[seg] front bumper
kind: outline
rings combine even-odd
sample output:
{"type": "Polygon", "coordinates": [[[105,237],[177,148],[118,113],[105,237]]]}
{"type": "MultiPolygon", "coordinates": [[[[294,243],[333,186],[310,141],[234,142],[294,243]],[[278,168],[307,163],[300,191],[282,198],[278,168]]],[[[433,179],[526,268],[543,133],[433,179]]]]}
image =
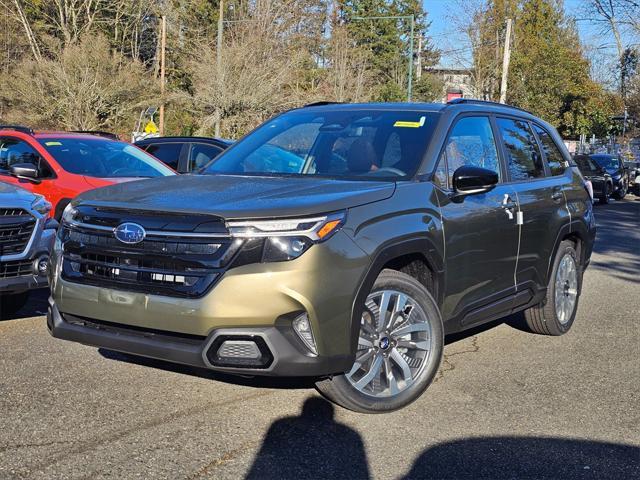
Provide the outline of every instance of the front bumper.
{"type": "Polygon", "coordinates": [[[353,335],[352,314],[357,290],[370,264],[370,258],[343,232],[339,232],[327,241],[314,246],[298,259],[284,262],[250,264],[228,270],[209,293],[200,298],[180,298],[117,290],[71,282],[61,278],[60,245],[54,248],[50,329],[55,337],[139,355],[202,367],[253,375],[316,376],[343,372],[352,366],[357,340],[353,335]],[[228,368],[207,364],[206,357],[207,342],[222,333],[249,336],[254,335],[264,339],[274,357],[273,364],[266,369],[228,368]],[[319,355],[312,354],[292,330],[292,320],[302,312],[308,315],[319,355]]]}
{"type": "Polygon", "coordinates": [[[285,324],[268,327],[223,328],[214,330],[206,337],[179,335],[147,329],[139,329],[125,328],[121,325],[102,322],[61,313],[50,297],[47,318],[47,326],[53,337],[126,353],[182,364],[234,374],[295,377],[300,376],[321,376],[340,373],[348,370],[353,363],[353,355],[316,356],[308,353],[290,328],[285,324]],[[261,339],[267,347],[271,356],[268,365],[264,368],[218,366],[211,363],[209,350],[215,348],[215,340],[219,337],[261,339]]]}
{"type": "MultiPolygon", "coordinates": [[[[14,294],[34,289],[47,287],[48,283],[48,278],[44,275],[38,275],[35,270],[31,274],[12,277],[0,278],[0,293],[14,294]]],[[[36,233],[38,236],[29,253],[25,258],[15,261],[34,264],[36,260],[44,256],[49,256],[54,241],[56,230],[52,228],[43,229],[41,234],[36,233]]],[[[0,272],[2,269],[2,262],[0,262],[0,272]]]]}

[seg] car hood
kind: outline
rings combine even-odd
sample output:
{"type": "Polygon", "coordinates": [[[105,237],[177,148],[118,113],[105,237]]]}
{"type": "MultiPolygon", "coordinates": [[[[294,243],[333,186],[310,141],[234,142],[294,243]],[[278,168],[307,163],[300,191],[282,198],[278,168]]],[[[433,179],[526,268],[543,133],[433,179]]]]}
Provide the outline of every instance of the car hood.
{"type": "Polygon", "coordinates": [[[334,211],[383,200],[390,197],[395,189],[395,182],[352,181],[327,179],[312,177],[266,177],[223,175],[183,175],[118,184],[84,193],[73,202],[105,207],[185,213],[202,213],[220,216],[227,219],[242,218],[265,218],[303,216],[334,211]]]}
{"type": "Polygon", "coordinates": [[[18,204],[25,205],[31,205],[37,196],[25,189],[4,182],[0,182],[0,207],[9,207],[18,206],[18,204]]]}

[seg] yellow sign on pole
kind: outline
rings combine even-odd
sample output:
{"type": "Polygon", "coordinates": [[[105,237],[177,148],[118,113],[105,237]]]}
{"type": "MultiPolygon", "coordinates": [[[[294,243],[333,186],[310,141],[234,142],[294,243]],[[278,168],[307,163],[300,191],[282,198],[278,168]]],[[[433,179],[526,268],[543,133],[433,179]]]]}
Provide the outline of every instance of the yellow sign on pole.
{"type": "Polygon", "coordinates": [[[159,132],[159,130],[157,126],[153,120],[149,120],[145,126],[143,131],[147,134],[154,134],[159,132]]]}

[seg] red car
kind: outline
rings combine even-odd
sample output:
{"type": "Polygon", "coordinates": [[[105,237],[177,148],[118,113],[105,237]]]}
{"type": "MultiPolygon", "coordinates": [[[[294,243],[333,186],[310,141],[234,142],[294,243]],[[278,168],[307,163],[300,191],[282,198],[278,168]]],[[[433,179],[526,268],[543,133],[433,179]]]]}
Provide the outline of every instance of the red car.
{"type": "Polygon", "coordinates": [[[116,183],[146,178],[175,175],[174,171],[153,157],[133,145],[97,135],[77,133],[34,132],[26,127],[0,125],[0,181],[19,185],[28,190],[44,196],[53,206],[51,217],[59,218],[69,201],[84,191],[116,183]]]}

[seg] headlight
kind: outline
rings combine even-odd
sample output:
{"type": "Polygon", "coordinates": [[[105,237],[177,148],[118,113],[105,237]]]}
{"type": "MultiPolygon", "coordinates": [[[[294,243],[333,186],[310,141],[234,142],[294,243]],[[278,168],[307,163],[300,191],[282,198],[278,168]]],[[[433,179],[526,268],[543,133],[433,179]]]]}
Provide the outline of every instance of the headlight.
{"type": "Polygon", "coordinates": [[[231,221],[227,224],[232,236],[239,238],[265,238],[263,261],[267,262],[274,261],[285,261],[294,259],[299,257],[315,243],[319,243],[328,239],[340,229],[345,219],[345,212],[340,212],[328,215],[315,217],[292,219],[244,221],[231,221]]]}
{"type": "Polygon", "coordinates": [[[50,212],[52,208],[52,204],[46,200],[43,196],[37,195],[35,199],[32,204],[32,209],[41,214],[46,216],[50,212]]]}
{"type": "Polygon", "coordinates": [[[621,179],[621,174],[616,174],[612,176],[613,180],[618,181],[621,179]]]}
{"type": "Polygon", "coordinates": [[[69,223],[73,222],[77,213],[77,209],[75,208],[70,204],[68,204],[64,210],[62,216],[62,223],[69,223]]]}

